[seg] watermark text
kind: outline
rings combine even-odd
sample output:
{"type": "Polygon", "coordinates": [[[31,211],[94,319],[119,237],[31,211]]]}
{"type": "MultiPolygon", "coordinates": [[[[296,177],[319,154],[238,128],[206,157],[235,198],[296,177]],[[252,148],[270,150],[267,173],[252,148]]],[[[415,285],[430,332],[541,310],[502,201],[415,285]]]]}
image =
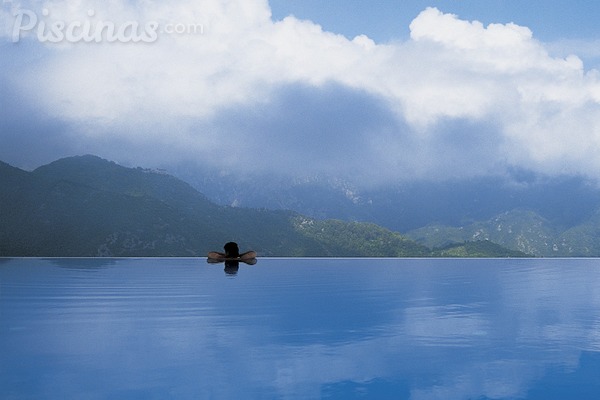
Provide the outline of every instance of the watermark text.
{"type": "Polygon", "coordinates": [[[50,11],[46,9],[41,10],[41,16],[31,10],[23,9],[14,12],[15,20],[12,32],[12,42],[17,43],[26,35],[34,35],[38,41],[45,43],[59,43],[63,42],[74,43],[99,43],[103,42],[114,43],[151,43],[157,41],[161,34],[174,35],[195,34],[193,35],[204,34],[204,25],[200,24],[166,23],[162,24],[156,21],[150,21],[143,23],[131,20],[118,23],[105,20],[96,20],[96,14],[94,10],[87,10],[87,17],[81,20],[66,21],[50,18],[50,11]]]}

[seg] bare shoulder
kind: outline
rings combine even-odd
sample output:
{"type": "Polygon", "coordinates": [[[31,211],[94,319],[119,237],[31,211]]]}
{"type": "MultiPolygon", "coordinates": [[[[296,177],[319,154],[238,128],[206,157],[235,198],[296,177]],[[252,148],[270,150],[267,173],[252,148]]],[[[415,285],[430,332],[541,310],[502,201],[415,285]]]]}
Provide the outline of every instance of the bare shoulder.
{"type": "Polygon", "coordinates": [[[257,257],[257,253],[254,251],[250,251],[240,254],[239,258],[244,260],[256,258],[257,257]]]}

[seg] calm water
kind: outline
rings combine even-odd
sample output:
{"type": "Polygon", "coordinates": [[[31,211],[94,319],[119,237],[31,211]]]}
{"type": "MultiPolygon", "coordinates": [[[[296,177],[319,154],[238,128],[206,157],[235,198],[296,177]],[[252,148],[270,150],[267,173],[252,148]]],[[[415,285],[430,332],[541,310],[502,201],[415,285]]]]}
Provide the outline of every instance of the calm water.
{"type": "Polygon", "coordinates": [[[355,399],[598,399],[600,395],[600,260],[484,260],[260,259],[255,266],[241,265],[236,276],[226,275],[222,264],[211,265],[200,259],[0,259],[0,399],[355,399]]]}

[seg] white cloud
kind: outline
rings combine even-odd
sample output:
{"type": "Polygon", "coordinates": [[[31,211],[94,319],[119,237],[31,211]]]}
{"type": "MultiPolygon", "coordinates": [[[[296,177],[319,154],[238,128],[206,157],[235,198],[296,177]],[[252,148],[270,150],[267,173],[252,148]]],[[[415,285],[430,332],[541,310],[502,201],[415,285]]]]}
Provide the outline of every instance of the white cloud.
{"type": "MultiPolygon", "coordinates": [[[[179,0],[168,3],[82,0],[76,1],[25,2],[3,9],[2,20],[10,22],[17,7],[34,10],[42,20],[41,9],[49,9],[48,21],[112,21],[117,25],[136,20],[141,25],[155,20],[162,26],[202,26],[201,34],[161,34],[153,43],[36,43],[35,33],[22,40],[35,46],[22,46],[23,52],[42,47],[49,54],[24,67],[20,76],[6,78],[23,91],[31,103],[42,104],[49,116],[72,125],[74,139],[92,146],[112,140],[138,147],[161,145],[164,151],[155,155],[155,161],[200,158],[234,166],[236,161],[210,156],[221,147],[224,135],[232,143],[255,143],[265,150],[262,165],[301,174],[303,165],[288,165],[287,159],[311,158],[326,173],[338,172],[339,165],[353,163],[354,174],[398,179],[416,176],[461,176],[485,173],[501,173],[502,166],[512,165],[550,174],[579,173],[597,178],[600,173],[600,89],[597,71],[587,71],[577,56],[553,57],[528,28],[513,24],[484,26],[430,7],[413,19],[410,40],[399,43],[377,44],[364,35],[351,39],[322,30],[316,23],[289,17],[274,23],[266,0],[179,0]],[[319,97],[332,83],[385,105],[392,116],[386,126],[367,124],[353,135],[363,137],[352,146],[330,149],[328,162],[320,162],[297,147],[283,145],[268,152],[271,136],[304,135],[283,122],[276,125],[280,131],[267,134],[246,128],[253,109],[268,119],[268,109],[280,107],[281,92],[300,85],[315,88],[314,96],[319,97]],[[450,120],[470,131],[443,130],[450,120]]],[[[344,143],[347,137],[340,127],[330,126],[318,134],[326,141],[344,143]]],[[[352,109],[332,107],[326,111],[337,114],[331,121],[343,120],[352,109]]],[[[108,156],[128,158],[108,145],[103,146],[108,156]]],[[[312,119],[314,110],[306,109],[305,119],[312,119]]],[[[275,129],[270,124],[254,124],[264,129],[275,129]]],[[[249,166],[240,149],[244,170],[249,166]]]]}

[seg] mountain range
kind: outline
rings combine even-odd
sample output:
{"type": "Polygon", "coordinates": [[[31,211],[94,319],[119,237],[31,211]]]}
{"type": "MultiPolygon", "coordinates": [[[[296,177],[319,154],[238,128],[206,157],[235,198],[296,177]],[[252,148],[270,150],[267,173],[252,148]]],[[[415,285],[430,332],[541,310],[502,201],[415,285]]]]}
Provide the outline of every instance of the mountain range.
{"type": "Polygon", "coordinates": [[[552,257],[600,257],[600,188],[594,183],[579,177],[569,176],[556,178],[542,177],[523,171],[511,171],[510,176],[484,177],[440,182],[432,181],[404,182],[383,187],[359,188],[339,179],[319,177],[290,180],[269,177],[239,178],[228,176],[229,186],[224,184],[213,171],[191,177],[183,171],[179,174],[212,200],[220,204],[277,209],[289,209],[319,219],[335,218],[347,221],[368,221],[394,231],[400,232],[419,243],[430,248],[438,248],[467,242],[487,240],[509,249],[535,256],[552,257]],[[267,182],[257,189],[256,182],[267,182]]]}
{"type": "Polygon", "coordinates": [[[212,250],[220,250],[226,241],[237,241],[242,250],[253,249],[261,256],[423,256],[431,254],[429,249],[394,232],[369,223],[347,222],[309,218],[292,211],[234,207],[217,205],[186,183],[162,171],[137,168],[127,168],[97,157],[88,155],[61,159],[28,172],[0,162],[0,184],[3,188],[0,198],[0,256],[203,256],[212,250]]]}
{"type": "Polygon", "coordinates": [[[543,181],[526,175],[509,181],[493,178],[454,182],[404,183],[392,187],[358,190],[344,181],[318,178],[298,180],[250,179],[205,172],[179,179],[163,170],[124,167],[95,156],[88,155],[61,159],[31,171],[25,171],[0,162],[0,184],[4,189],[0,194],[0,256],[204,256],[208,251],[219,250],[226,241],[237,241],[242,249],[253,249],[263,256],[417,256],[596,256],[600,255],[600,189],[577,178],[543,181]]]}

